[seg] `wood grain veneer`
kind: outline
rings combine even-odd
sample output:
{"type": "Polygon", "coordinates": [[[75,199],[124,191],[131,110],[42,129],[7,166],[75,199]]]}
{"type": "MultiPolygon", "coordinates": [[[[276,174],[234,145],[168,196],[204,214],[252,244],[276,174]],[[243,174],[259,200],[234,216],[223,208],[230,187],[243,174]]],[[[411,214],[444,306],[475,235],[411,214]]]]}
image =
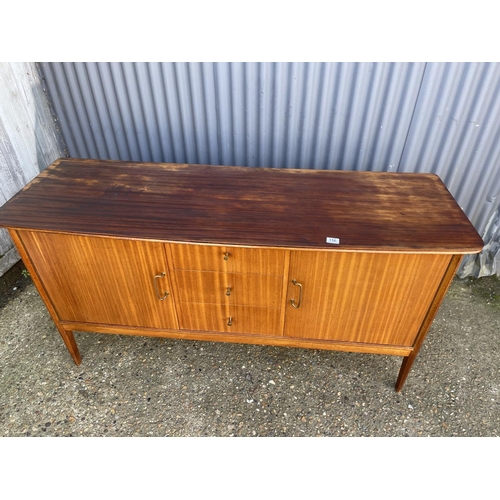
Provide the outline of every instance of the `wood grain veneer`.
{"type": "Polygon", "coordinates": [[[74,337],[72,329],[68,329],[63,326],[55,309],[49,297],[33,263],[19,235],[19,232],[11,229],[9,229],[9,233],[20,254],[21,257],[42,299],[46,305],[49,313],[56,326],[57,329],[75,363],[77,366],[81,364],[81,356],[74,337]]]}
{"type": "MultiPolygon", "coordinates": [[[[156,328],[179,328],[171,300],[158,301],[154,286],[154,276],[167,271],[163,246],[159,243],[109,238],[101,238],[29,231],[19,231],[19,236],[36,267],[36,273],[41,279],[60,320],[68,321],[91,322],[133,326],[140,325],[156,328]]],[[[158,280],[159,291],[162,295],[166,292],[172,293],[168,275],[158,280]]]]}
{"type": "Polygon", "coordinates": [[[480,252],[483,242],[440,179],[436,175],[368,172],[319,171],[61,159],[52,164],[0,209],[0,226],[7,227],[75,363],[82,362],[73,334],[74,330],[351,351],[404,356],[395,390],[402,388],[463,254],[480,252]]]}
{"type": "Polygon", "coordinates": [[[339,238],[342,250],[382,252],[386,251],[440,253],[473,253],[482,250],[483,242],[442,182],[436,175],[374,172],[324,171],[146,163],[77,159],[60,159],[46,169],[5,205],[0,212],[0,225],[16,228],[34,228],[62,232],[170,241],[233,245],[332,249],[326,242],[326,236],[339,238]]]}
{"type": "Polygon", "coordinates": [[[183,329],[177,330],[119,326],[93,323],[61,322],[62,326],[68,330],[95,332],[112,334],[135,335],[205,341],[253,344],[316,349],[390,355],[407,357],[412,352],[412,348],[400,346],[387,346],[375,344],[315,340],[305,339],[287,338],[280,336],[275,336],[196,330],[198,331],[183,329]]]}
{"type": "Polygon", "coordinates": [[[221,304],[180,303],[180,308],[181,328],[187,330],[215,331],[218,332],[255,334],[273,336],[281,336],[279,329],[280,309],[276,308],[271,308],[247,306],[228,306],[221,304]],[[231,324],[228,323],[231,318],[231,324]]]}
{"type": "Polygon", "coordinates": [[[214,303],[219,304],[244,305],[277,308],[281,307],[281,297],[283,276],[235,273],[223,273],[175,270],[177,284],[178,300],[182,302],[214,303]]]}
{"type": "Polygon", "coordinates": [[[172,259],[172,267],[176,269],[225,272],[230,273],[254,273],[262,275],[282,275],[285,255],[281,250],[265,248],[250,248],[225,246],[170,244],[172,259]]]}
{"type": "Polygon", "coordinates": [[[303,285],[302,302],[299,309],[289,308],[285,325],[285,336],[294,337],[407,346],[412,346],[421,324],[450,261],[450,255],[357,253],[335,252],[330,253],[291,251],[288,298],[298,297],[298,288],[291,283],[291,279],[295,279],[303,285]]]}

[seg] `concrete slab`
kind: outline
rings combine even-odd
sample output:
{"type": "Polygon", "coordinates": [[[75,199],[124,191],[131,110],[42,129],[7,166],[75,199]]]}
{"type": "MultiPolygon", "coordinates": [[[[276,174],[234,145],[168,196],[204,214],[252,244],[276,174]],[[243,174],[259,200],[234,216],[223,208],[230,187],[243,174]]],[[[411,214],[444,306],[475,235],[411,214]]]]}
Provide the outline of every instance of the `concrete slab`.
{"type": "Polygon", "coordinates": [[[0,292],[0,436],[498,436],[500,431],[500,280],[496,277],[455,279],[402,392],[396,394],[394,386],[401,360],[397,357],[286,348],[172,340],[76,332],[75,336],[83,358],[81,367],[75,366],[32,282],[15,265],[16,279],[0,292]]]}

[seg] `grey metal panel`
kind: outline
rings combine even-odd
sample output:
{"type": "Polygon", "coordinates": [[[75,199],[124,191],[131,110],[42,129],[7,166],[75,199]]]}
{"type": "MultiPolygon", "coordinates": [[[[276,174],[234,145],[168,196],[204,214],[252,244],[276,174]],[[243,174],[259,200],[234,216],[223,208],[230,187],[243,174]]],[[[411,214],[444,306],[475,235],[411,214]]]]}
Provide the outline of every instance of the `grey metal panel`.
{"type": "Polygon", "coordinates": [[[432,172],[439,175],[479,230],[484,230],[495,206],[491,205],[500,193],[500,101],[500,64],[482,63],[429,63],[426,70],[401,164],[400,171],[415,172],[432,172]]]}
{"type": "Polygon", "coordinates": [[[375,170],[395,170],[401,157],[425,65],[420,63],[58,63],[42,63],[41,67],[61,123],[61,127],[71,156],[100,158],[294,168],[375,170]]]}
{"type": "Polygon", "coordinates": [[[404,152],[401,160],[400,171],[413,172],[433,172],[440,176],[483,238],[486,245],[480,257],[465,257],[459,275],[469,275],[500,274],[499,257],[500,232],[495,224],[500,214],[500,99],[500,63],[429,63],[426,69],[404,152]]]}
{"type": "MultiPolygon", "coordinates": [[[[500,111],[500,63],[99,63],[43,63],[41,67],[71,156],[144,161],[156,161],[294,168],[425,172],[438,173],[488,244],[499,236],[495,224],[499,211],[500,122],[496,119],[500,111]]],[[[478,259],[472,261],[467,272],[478,275],[478,259]]],[[[495,265],[480,263],[487,272],[495,272],[495,265]]],[[[483,262],[497,262],[492,253],[483,262]]]]}

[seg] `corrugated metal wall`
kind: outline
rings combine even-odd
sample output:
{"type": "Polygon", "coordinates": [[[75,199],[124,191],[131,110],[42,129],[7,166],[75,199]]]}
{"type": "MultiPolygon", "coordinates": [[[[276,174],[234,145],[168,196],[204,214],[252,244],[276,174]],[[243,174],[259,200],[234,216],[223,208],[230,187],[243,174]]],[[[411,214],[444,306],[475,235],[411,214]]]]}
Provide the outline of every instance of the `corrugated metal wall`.
{"type": "Polygon", "coordinates": [[[485,241],[486,246],[479,258],[465,258],[461,266],[460,275],[477,275],[500,274],[500,125],[500,63],[428,63],[426,70],[404,152],[401,160],[400,171],[438,173],[485,241]]]}
{"type": "Polygon", "coordinates": [[[102,158],[296,168],[378,170],[397,169],[424,71],[425,64],[405,64],[227,63],[44,63],[42,68],[71,156],[102,158]]]}
{"type": "Polygon", "coordinates": [[[296,168],[434,172],[439,174],[487,243],[481,258],[466,259],[459,273],[475,275],[500,273],[499,251],[500,134],[500,63],[296,63],[41,63],[40,67],[52,100],[70,156],[114,159],[296,168]]]}
{"type": "MultiPolygon", "coordinates": [[[[53,117],[50,111],[48,98],[43,91],[40,76],[35,63],[0,63],[0,207],[42,170],[56,159],[64,154],[60,142],[60,134],[57,130],[53,117]]],[[[0,228],[0,277],[20,258],[6,230],[0,228]]]]}

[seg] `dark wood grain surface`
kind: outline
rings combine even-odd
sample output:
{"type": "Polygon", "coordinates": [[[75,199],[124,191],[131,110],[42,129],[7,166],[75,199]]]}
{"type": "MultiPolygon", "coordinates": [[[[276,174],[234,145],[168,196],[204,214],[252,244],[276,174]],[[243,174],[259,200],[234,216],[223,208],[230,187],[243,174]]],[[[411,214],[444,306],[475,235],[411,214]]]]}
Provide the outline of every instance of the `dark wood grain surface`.
{"type": "Polygon", "coordinates": [[[439,178],[429,174],[297,170],[218,166],[123,162],[81,159],[60,159],[50,166],[0,209],[0,227],[24,228],[85,234],[160,240],[235,245],[338,249],[357,251],[476,253],[482,249],[483,241],[439,178]],[[339,246],[326,243],[326,237],[339,238],[339,246]]]}

